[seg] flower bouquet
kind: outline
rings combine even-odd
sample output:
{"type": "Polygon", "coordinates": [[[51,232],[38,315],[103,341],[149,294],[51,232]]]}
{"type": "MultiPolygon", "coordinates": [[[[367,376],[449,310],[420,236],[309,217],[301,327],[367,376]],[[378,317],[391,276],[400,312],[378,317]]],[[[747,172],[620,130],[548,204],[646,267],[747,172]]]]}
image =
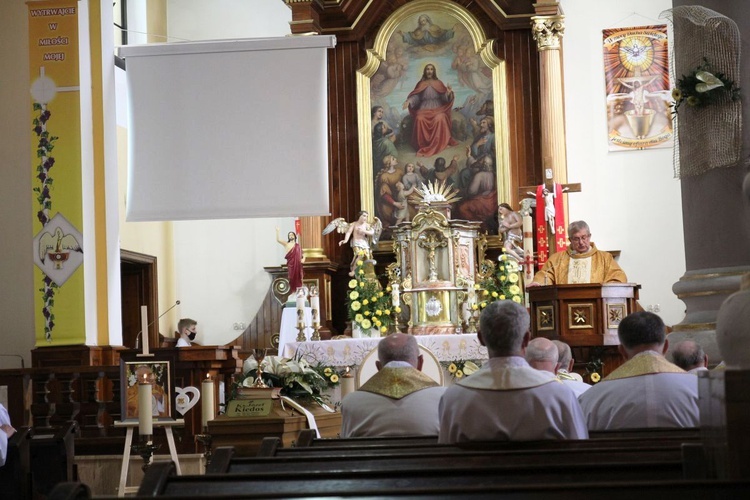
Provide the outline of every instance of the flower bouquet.
{"type": "Polygon", "coordinates": [[[443,368],[455,379],[460,379],[466,376],[468,376],[479,370],[479,366],[475,363],[473,361],[460,359],[461,360],[449,361],[442,361],[440,362],[443,368]]]}
{"type": "MultiPolygon", "coordinates": [[[[386,333],[392,320],[391,316],[392,300],[390,293],[391,289],[389,285],[384,292],[379,282],[375,276],[367,276],[361,259],[358,263],[354,278],[348,282],[347,307],[348,317],[352,322],[352,327],[356,326],[368,336],[372,328],[377,328],[381,334],[386,333]]],[[[400,312],[400,308],[396,307],[395,312],[400,312]]]]}
{"type": "Polygon", "coordinates": [[[704,58],[703,63],[693,70],[690,74],[681,76],[671,94],[674,100],[673,111],[676,114],[680,106],[685,103],[690,107],[703,107],[719,101],[723,97],[735,101],[740,99],[740,88],[731,80],[722,73],[713,71],[707,59],[704,58]]]}
{"type": "Polygon", "coordinates": [[[497,300],[512,300],[520,304],[523,302],[522,295],[522,290],[520,286],[520,274],[517,262],[507,256],[505,248],[500,256],[498,264],[495,273],[488,276],[475,285],[477,293],[477,303],[474,308],[477,309],[484,309],[488,304],[497,300]]]}

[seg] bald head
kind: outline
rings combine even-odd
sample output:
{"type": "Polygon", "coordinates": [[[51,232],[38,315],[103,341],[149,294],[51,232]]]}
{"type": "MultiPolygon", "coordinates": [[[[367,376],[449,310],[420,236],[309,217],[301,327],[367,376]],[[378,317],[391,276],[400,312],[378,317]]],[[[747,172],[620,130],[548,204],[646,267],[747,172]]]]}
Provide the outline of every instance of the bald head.
{"type": "Polygon", "coordinates": [[[419,353],[419,347],[414,336],[400,333],[396,333],[383,338],[378,345],[378,368],[381,368],[391,361],[400,361],[407,362],[416,368],[421,370],[421,357],[419,353]]]}
{"type": "Polygon", "coordinates": [[[708,359],[701,345],[691,340],[686,340],[677,344],[672,354],[674,364],[687,371],[697,368],[703,367],[707,367],[708,359]]]}
{"type": "Polygon", "coordinates": [[[525,355],[526,360],[533,368],[544,371],[548,371],[554,374],[557,370],[558,366],[558,350],[556,345],[548,339],[542,337],[538,337],[531,340],[528,344],[525,355]]]}
{"type": "Polygon", "coordinates": [[[574,361],[572,357],[572,352],[570,347],[567,343],[557,340],[551,341],[557,346],[558,350],[558,357],[559,369],[563,369],[569,372],[572,371],[573,367],[574,361]]]}

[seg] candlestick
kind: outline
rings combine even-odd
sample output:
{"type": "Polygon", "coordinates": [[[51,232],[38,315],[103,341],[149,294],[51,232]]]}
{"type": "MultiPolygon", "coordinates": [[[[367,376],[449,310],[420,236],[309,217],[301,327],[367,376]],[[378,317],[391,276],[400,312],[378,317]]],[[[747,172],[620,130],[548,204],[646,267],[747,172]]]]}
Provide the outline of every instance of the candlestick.
{"type": "Polygon", "coordinates": [[[206,430],[208,421],[215,419],[215,405],[214,382],[208,374],[205,380],[203,380],[202,385],[201,397],[202,409],[202,427],[206,430]]]}
{"type": "Polygon", "coordinates": [[[141,337],[143,349],[142,353],[146,356],[150,355],[149,350],[148,320],[148,307],[144,305],[141,308],[141,337]]]}
{"type": "Polygon", "coordinates": [[[153,435],[153,404],[152,385],[148,382],[148,377],[146,375],[139,381],[138,390],[138,406],[139,434],[142,436],[153,435]]]}

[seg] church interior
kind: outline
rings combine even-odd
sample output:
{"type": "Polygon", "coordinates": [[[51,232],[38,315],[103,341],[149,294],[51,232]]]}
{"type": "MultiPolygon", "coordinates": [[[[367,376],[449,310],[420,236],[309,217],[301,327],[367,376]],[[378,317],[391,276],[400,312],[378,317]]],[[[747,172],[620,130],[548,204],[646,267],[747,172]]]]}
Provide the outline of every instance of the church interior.
{"type": "Polygon", "coordinates": [[[745,424],[750,424],[748,314],[750,279],[750,159],[745,100],[750,82],[747,5],[740,0],[393,0],[114,0],[6,0],[0,4],[0,82],[2,166],[0,276],[7,290],[0,304],[0,400],[14,429],[0,477],[11,498],[200,497],[410,496],[513,495],[538,498],[586,495],[679,494],[687,498],[732,498],[750,490],[745,424]],[[415,335],[427,362],[422,370],[447,387],[478,370],[489,354],[476,335],[481,311],[496,299],[520,302],[530,312],[530,335],[569,342],[580,379],[594,386],[623,364],[616,330],[621,319],[634,311],[651,311],[665,323],[669,348],[687,339],[703,346],[710,370],[698,377],[700,427],[589,432],[589,440],[475,443],[475,447],[440,448],[434,436],[352,442],[341,436],[341,400],[376,372],[378,338],[397,331],[415,335]],[[550,283],[533,275],[574,243],[567,224],[585,220],[596,251],[606,255],[628,278],[593,280],[597,264],[590,264],[579,281],[568,267],[550,283]],[[305,397],[327,391],[325,401],[301,406],[290,391],[281,399],[262,383],[261,367],[281,381],[288,358],[292,369],[318,377],[323,386],[297,385],[305,397]],[[676,93],[690,73],[710,89],[692,97],[676,93]],[[246,56],[223,69],[201,55],[217,46],[218,59],[246,56]],[[518,220],[516,241],[503,236],[503,220],[518,220]],[[143,397],[154,400],[153,419],[137,413],[143,397]],[[569,462],[587,471],[575,474],[559,465],[569,462]]]}

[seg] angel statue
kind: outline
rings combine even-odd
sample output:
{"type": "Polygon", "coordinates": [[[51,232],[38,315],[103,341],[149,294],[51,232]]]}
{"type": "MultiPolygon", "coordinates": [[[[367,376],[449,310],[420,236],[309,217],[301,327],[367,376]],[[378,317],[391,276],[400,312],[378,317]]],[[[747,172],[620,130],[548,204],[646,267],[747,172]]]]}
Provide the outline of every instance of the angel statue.
{"type": "Polygon", "coordinates": [[[330,233],[335,229],[340,233],[345,233],[344,239],[339,242],[339,246],[351,241],[351,245],[354,251],[354,256],[350,266],[350,276],[354,276],[358,261],[372,260],[372,249],[377,245],[382,231],[382,222],[378,217],[374,217],[374,221],[372,224],[368,222],[369,213],[366,211],[360,211],[357,220],[348,224],[344,218],[336,218],[327,225],[322,234],[325,235],[330,233]]]}

